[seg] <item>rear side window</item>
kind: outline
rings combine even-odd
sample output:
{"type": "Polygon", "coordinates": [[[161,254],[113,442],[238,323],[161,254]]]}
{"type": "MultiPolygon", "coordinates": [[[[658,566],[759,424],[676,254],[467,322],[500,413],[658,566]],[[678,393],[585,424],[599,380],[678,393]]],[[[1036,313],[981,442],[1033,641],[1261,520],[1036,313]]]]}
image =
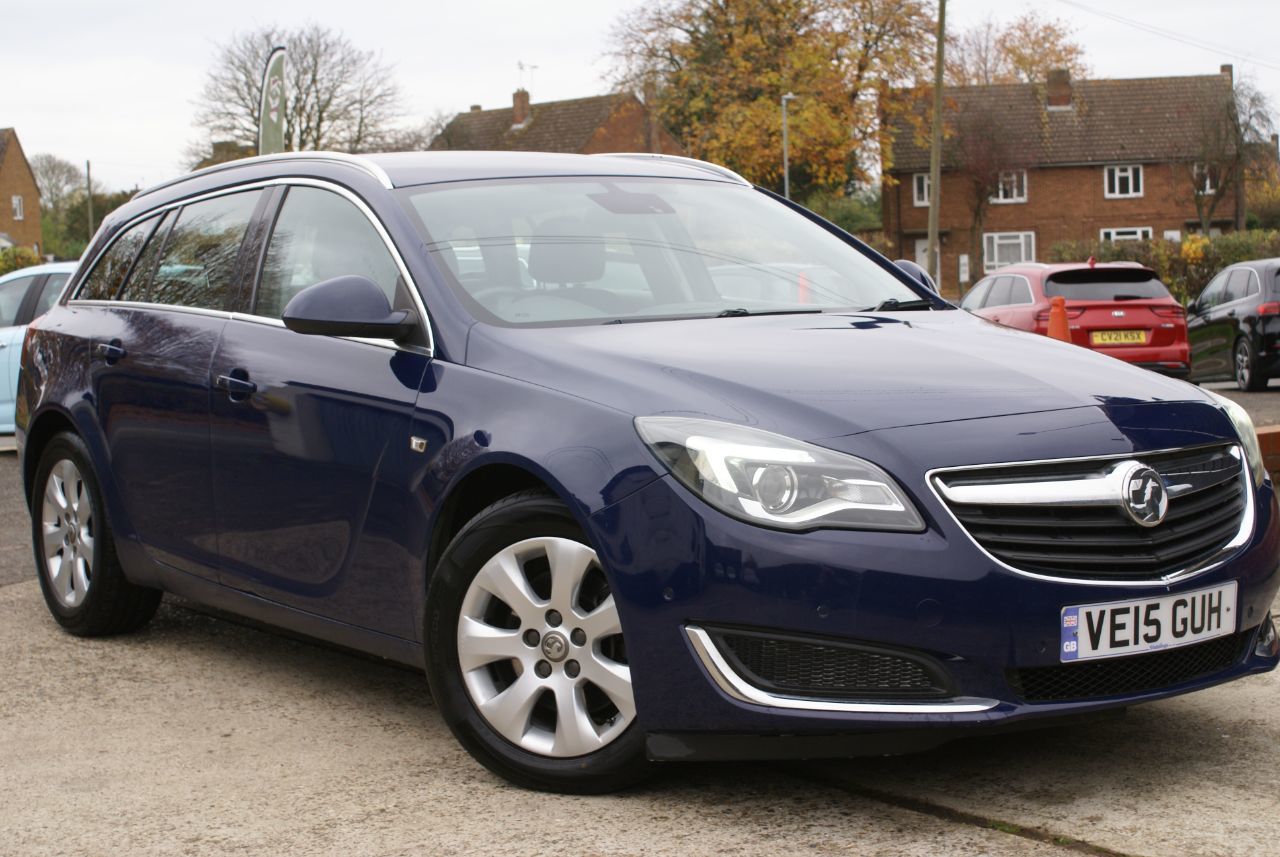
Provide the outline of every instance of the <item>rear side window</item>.
{"type": "Polygon", "coordinates": [[[1061,296],[1069,300],[1114,301],[1163,298],[1169,296],[1168,288],[1147,269],[1108,269],[1064,271],[1050,276],[1043,287],[1046,297],[1061,296]]]}
{"type": "Polygon", "coordinates": [[[1028,304],[1032,303],[1032,298],[1029,283],[1021,277],[1014,277],[1013,280],[1010,293],[1010,304],[1028,304]]]}
{"type": "Polygon", "coordinates": [[[109,250],[101,257],[81,286],[77,296],[81,300],[111,300],[119,290],[140,250],[159,218],[153,217],[134,225],[117,238],[109,250]]]}
{"type": "Polygon", "coordinates": [[[225,309],[234,280],[236,261],[261,190],[229,194],[184,206],[180,211],[167,239],[151,282],[149,301],[153,303],[209,309],[225,309]]]}
{"type": "Polygon", "coordinates": [[[1230,302],[1243,299],[1255,291],[1252,286],[1252,274],[1249,268],[1239,268],[1232,271],[1227,282],[1224,302],[1230,302]]]}
{"type": "Polygon", "coordinates": [[[0,285],[0,327],[15,326],[18,313],[28,290],[36,280],[36,275],[14,279],[0,285]]]}
{"type": "Polygon", "coordinates": [[[367,217],[351,202],[337,193],[312,187],[296,186],[290,188],[270,239],[257,292],[254,314],[279,319],[289,299],[304,288],[337,276],[358,275],[366,277],[381,287],[391,304],[395,305],[399,270],[384,242],[367,217]]]}
{"type": "Polygon", "coordinates": [[[164,216],[147,242],[125,284],[119,292],[118,299],[139,302],[149,302],[151,281],[161,252],[164,248],[167,237],[178,211],[170,209],[164,216]]]}
{"type": "Polygon", "coordinates": [[[41,290],[32,314],[33,318],[39,317],[49,310],[57,301],[69,277],[69,273],[50,274],[41,290]]]}

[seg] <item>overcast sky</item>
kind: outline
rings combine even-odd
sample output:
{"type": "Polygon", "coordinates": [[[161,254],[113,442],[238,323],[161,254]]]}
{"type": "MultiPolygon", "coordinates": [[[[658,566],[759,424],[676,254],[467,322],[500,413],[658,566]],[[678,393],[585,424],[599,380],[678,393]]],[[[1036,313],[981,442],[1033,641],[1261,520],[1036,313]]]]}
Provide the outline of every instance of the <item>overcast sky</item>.
{"type": "MultiPolygon", "coordinates": [[[[15,126],[27,155],[50,152],[78,163],[91,159],[95,176],[110,188],[145,186],[180,172],[185,145],[202,136],[192,127],[193,103],[220,44],[234,33],[272,24],[287,27],[313,22],[345,32],[358,47],[378,51],[396,70],[408,119],[420,119],[438,110],[459,111],[476,102],[486,107],[509,106],[512,91],[523,81],[535,102],[597,94],[606,90],[608,31],[619,14],[637,5],[637,0],[420,0],[414,3],[379,0],[229,0],[195,6],[164,0],[42,0],[36,3],[5,3],[0,59],[0,127],[15,126]],[[518,61],[538,68],[520,76],[518,61]]],[[[1271,0],[1078,0],[950,0],[947,10],[950,31],[989,16],[1005,21],[1032,7],[1073,23],[1096,77],[1132,77],[1215,73],[1223,62],[1254,79],[1280,108],[1280,53],[1273,47],[1280,28],[1280,4],[1271,0]],[[1081,5],[1167,31],[1195,45],[1122,23],[1082,9],[1081,5]]]]}

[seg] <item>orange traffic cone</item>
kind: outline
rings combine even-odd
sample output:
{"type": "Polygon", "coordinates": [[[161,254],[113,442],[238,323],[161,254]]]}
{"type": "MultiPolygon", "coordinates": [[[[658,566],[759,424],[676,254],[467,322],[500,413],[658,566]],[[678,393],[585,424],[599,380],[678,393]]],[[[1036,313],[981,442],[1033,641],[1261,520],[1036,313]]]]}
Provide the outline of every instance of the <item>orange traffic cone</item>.
{"type": "Polygon", "coordinates": [[[1061,296],[1053,296],[1051,300],[1047,335],[1052,338],[1067,342],[1071,341],[1065,305],[1065,298],[1061,296]]]}

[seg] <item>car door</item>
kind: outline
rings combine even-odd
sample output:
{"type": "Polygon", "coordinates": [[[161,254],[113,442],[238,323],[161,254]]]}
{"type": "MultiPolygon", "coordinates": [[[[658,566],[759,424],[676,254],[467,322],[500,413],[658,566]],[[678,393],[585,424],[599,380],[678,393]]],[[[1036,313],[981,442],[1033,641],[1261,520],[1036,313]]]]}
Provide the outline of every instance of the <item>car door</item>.
{"type": "Polygon", "coordinates": [[[21,310],[27,302],[27,295],[45,280],[45,275],[36,275],[14,277],[0,284],[0,371],[0,433],[11,435],[14,431],[14,416],[17,370],[20,347],[24,328],[20,319],[21,310]]]}
{"type": "Polygon", "coordinates": [[[1223,332],[1214,319],[1218,309],[1225,301],[1227,282],[1232,269],[1227,269],[1215,276],[1204,289],[1192,307],[1188,317],[1188,337],[1191,354],[1191,374],[1194,379],[1205,379],[1221,375],[1227,371],[1230,343],[1224,341],[1223,332]]]}
{"type": "Polygon", "coordinates": [[[251,190],[224,194],[182,205],[127,232],[116,246],[146,243],[131,265],[124,257],[108,269],[105,282],[99,282],[96,268],[80,295],[94,298],[78,305],[81,311],[98,314],[92,326],[100,334],[91,346],[90,384],[113,470],[131,524],[151,558],[169,567],[211,579],[217,576],[216,540],[211,507],[209,429],[209,366],[241,274],[241,246],[263,191],[251,190]],[[118,288],[110,281],[116,267],[129,271],[118,288]]]}
{"type": "Polygon", "coordinates": [[[407,476],[420,462],[408,442],[413,406],[431,357],[425,319],[418,345],[299,334],[284,328],[280,317],[289,300],[305,287],[341,275],[363,275],[381,286],[395,307],[415,309],[408,276],[372,213],[348,192],[325,186],[298,184],[288,187],[272,229],[246,313],[236,314],[225,329],[213,361],[212,446],[214,504],[223,583],[308,612],[409,639],[418,636],[409,593],[422,571],[401,544],[422,528],[406,518],[414,503],[407,476]]]}

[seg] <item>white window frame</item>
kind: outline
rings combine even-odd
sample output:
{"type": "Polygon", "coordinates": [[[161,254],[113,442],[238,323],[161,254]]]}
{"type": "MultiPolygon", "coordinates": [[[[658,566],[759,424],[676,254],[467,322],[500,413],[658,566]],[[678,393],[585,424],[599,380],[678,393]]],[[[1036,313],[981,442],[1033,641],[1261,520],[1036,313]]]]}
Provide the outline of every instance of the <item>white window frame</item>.
{"type": "Polygon", "coordinates": [[[1035,260],[1035,233],[1031,231],[1020,231],[1018,232],[989,232],[983,234],[983,267],[984,273],[989,273],[1007,265],[1031,262],[1035,260]],[[1009,246],[1017,242],[1022,258],[1002,265],[997,262],[998,251],[1001,245],[1009,246]]]}
{"type": "Polygon", "coordinates": [[[916,207],[928,207],[930,203],[931,188],[930,185],[930,177],[928,173],[916,173],[912,175],[913,205],[916,207]]]}
{"type": "Polygon", "coordinates": [[[1153,228],[1148,226],[1140,226],[1136,227],[1118,227],[1104,228],[1100,230],[1100,240],[1104,242],[1135,241],[1140,240],[1151,240],[1153,236],[1153,228]]]}
{"type": "Polygon", "coordinates": [[[993,204],[1007,204],[1026,203],[1028,199],[1028,178],[1026,170],[1014,170],[1010,171],[1001,171],[999,175],[996,193],[990,197],[989,201],[993,204]]]}
{"type": "Polygon", "coordinates": [[[1213,176],[1211,171],[1204,162],[1198,162],[1193,165],[1193,178],[1197,193],[1206,196],[1215,194],[1217,189],[1213,181],[1213,176]]]}
{"type": "Polygon", "coordinates": [[[13,214],[14,221],[20,221],[24,220],[24,201],[22,195],[16,194],[11,196],[11,202],[13,214]]]}
{"type": "Polygon", "coordinates": [[[1132,164],[1130,165],[1109,165],[1104,168],[1104,198],[1111,199],[1140,198],[1144,196],[1145,186],[1142,164],[1132,164]],[[1122,177],[1128,181],[1129,192],[1120,192],[1120,181],[1122,177]]]}

